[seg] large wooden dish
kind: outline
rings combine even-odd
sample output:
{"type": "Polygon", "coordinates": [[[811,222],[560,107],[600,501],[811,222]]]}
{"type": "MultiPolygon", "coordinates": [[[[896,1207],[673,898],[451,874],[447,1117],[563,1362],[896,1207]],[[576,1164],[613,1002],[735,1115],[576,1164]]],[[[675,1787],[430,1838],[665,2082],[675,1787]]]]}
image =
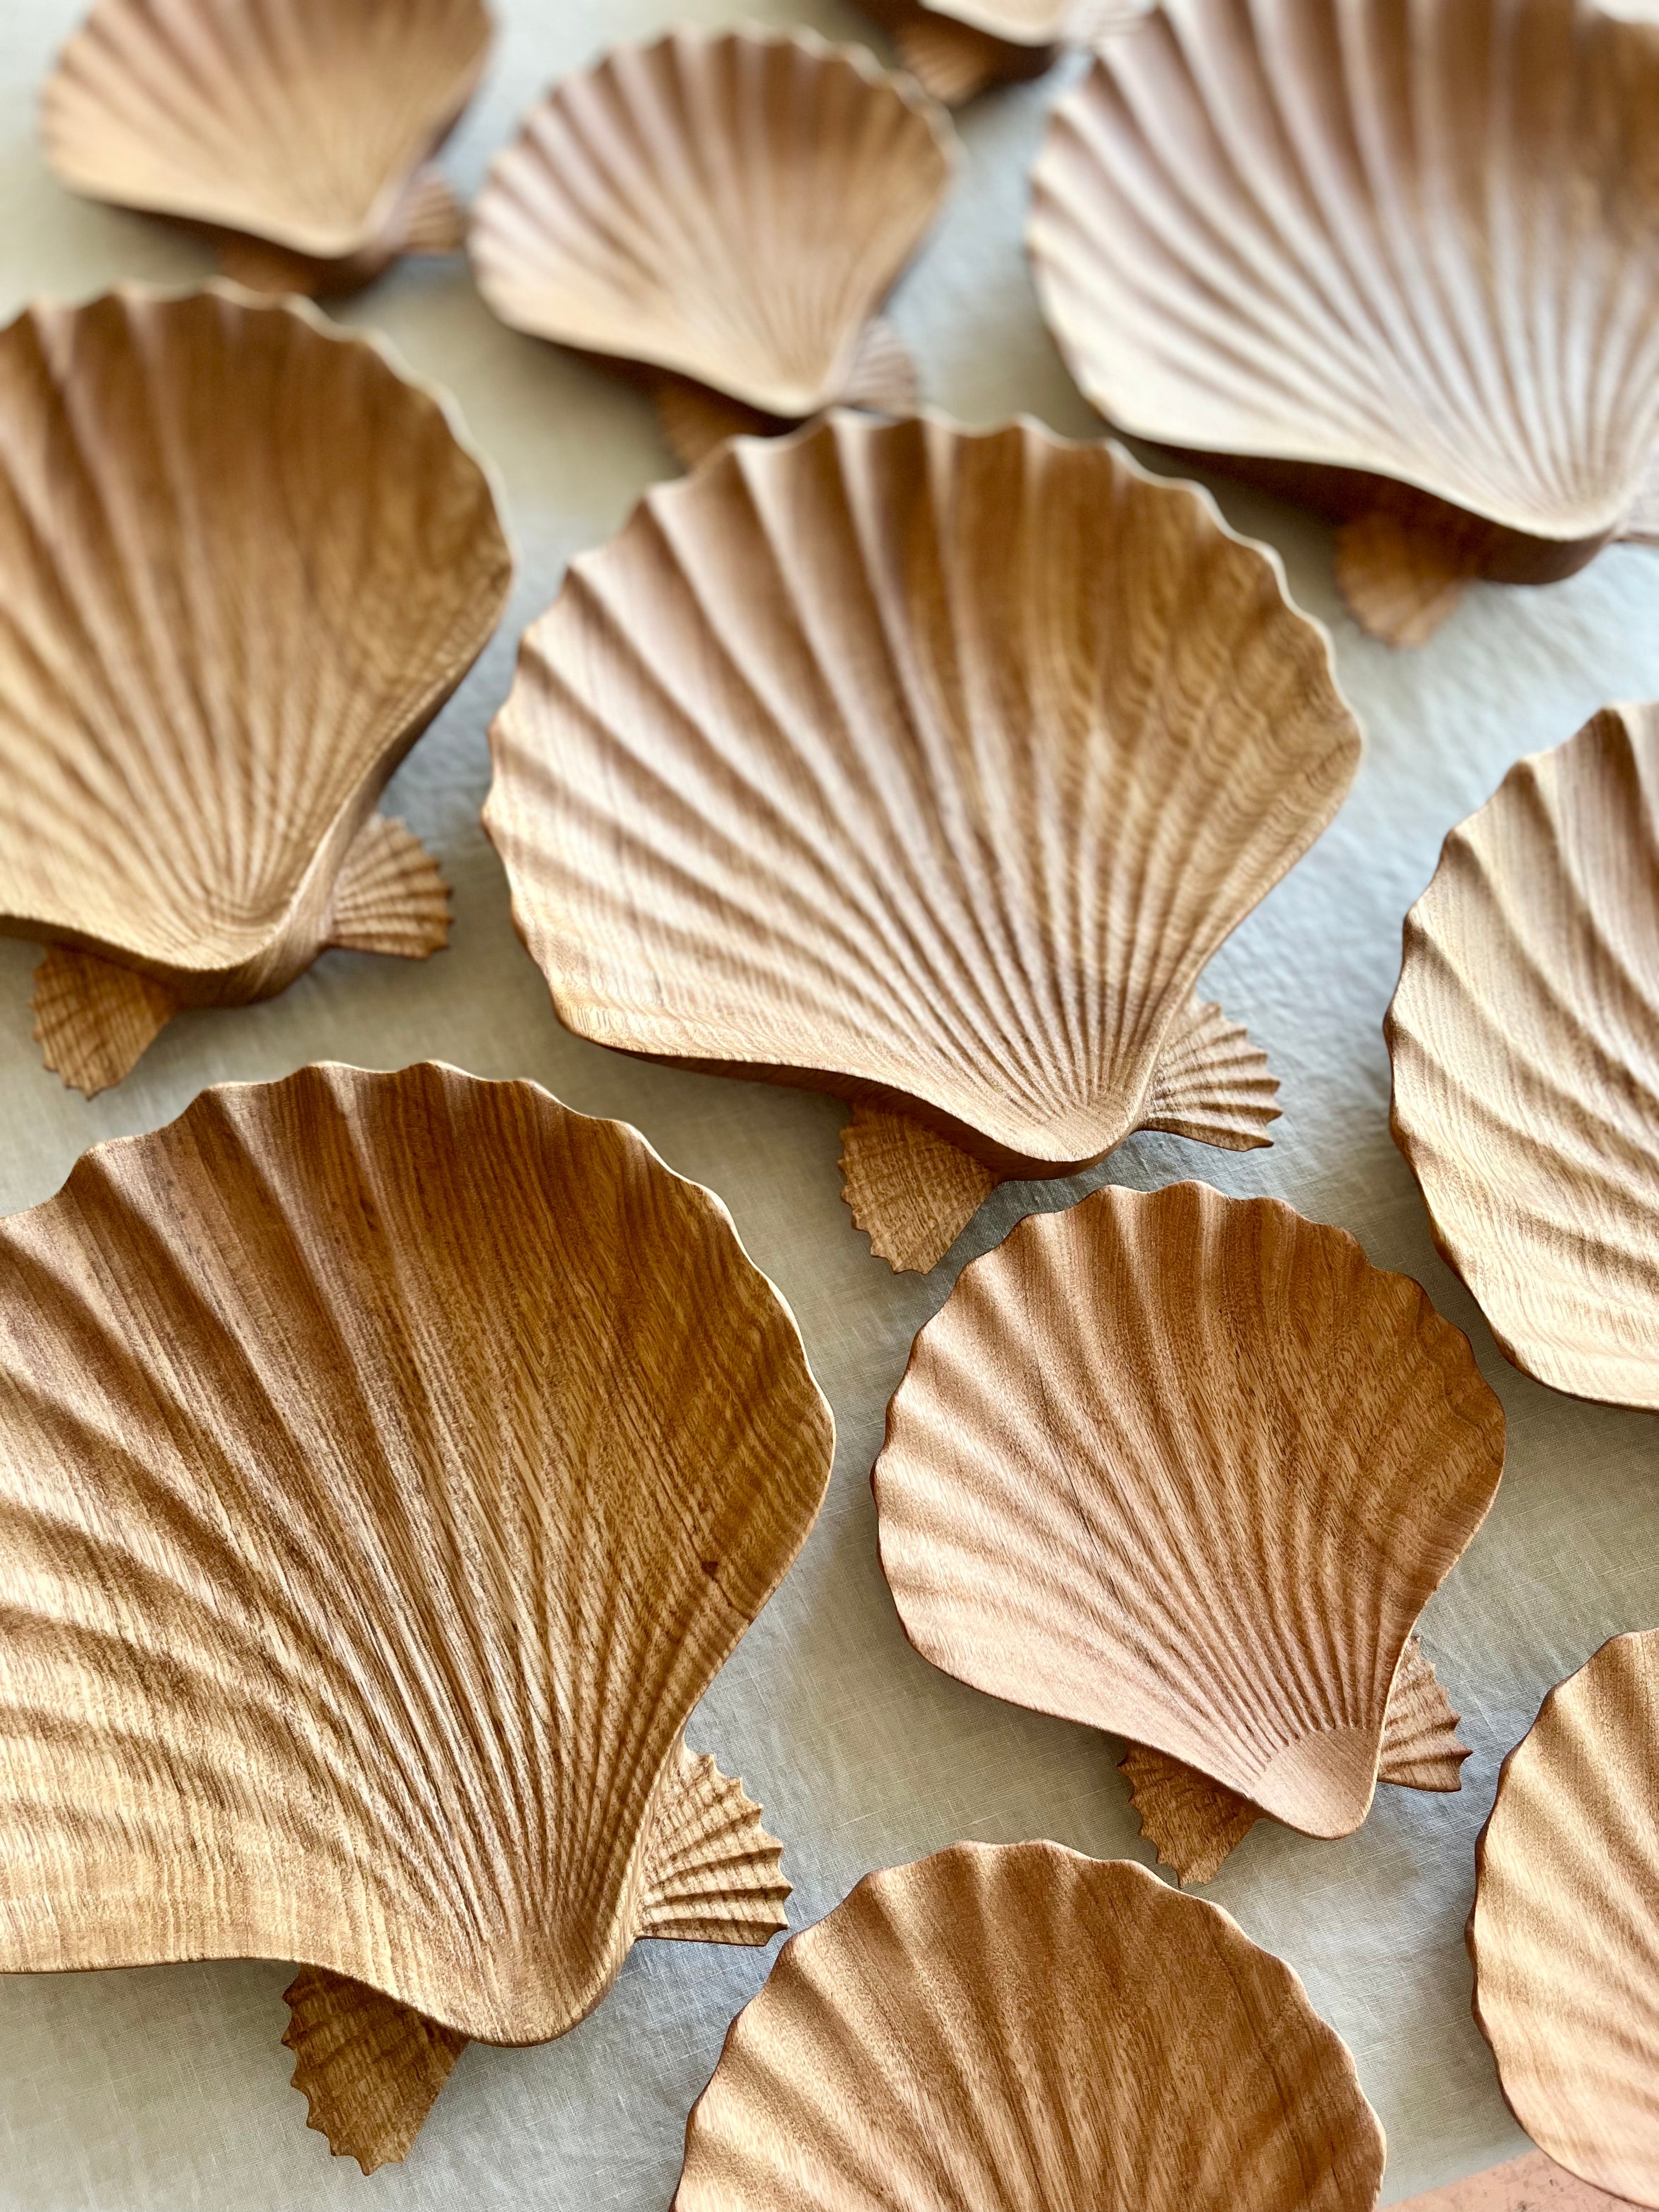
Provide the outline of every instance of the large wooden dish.
{"type": "Polygon", "coordinates": [[[900,410],[915,402],[914,368],[876,312],[937,214],[951,185],[959,149],[949,119],[904,80],[885,74],[862,48],[831,46],[811,33],[703,34],[684,30],[645,47],[618,47],[591,70],[562,81],[532,113],[516,143],[496,159],[476,209],[469,245],[481,294],[502,320],[539,337],[645,368],[657,391],[665,429],[683,457],[694,461],[733,430],[778,428],[840,401],[900,410]]]}
{"type": "Polygon", "coordinates": [[[492,27],[482,0],[100,0],[64,48],[43,95],[41,123],[48,162],[62,182],[88,197],[185,220],[211,233],[228,276],[270,292],[343,293],[373,280],[400,253],[459,250],[465,220],[431,158],[467,104],[483,67],[492,27]]]}
{"type": "Polygon", "coordinates": [[[1115,447],[1067,445],[1031,423],[970,434],[936,418],[883,425],[844,414],[782,443],[742,440],[684,483],[654,489],[611,546],[573,562],[559,601],[525,636],[514,690],[491,731],[495,775],[484,820],[509,870],[517,922],[569,1028],[617,1048],[842,1093],[857,1103],[843,1164],[854,1217],[896,1266],[931,1267],[1001,1176],[1069,1175],[1141,1127],[1167,1129],[1235,1150],[1264,1143],[1276,1088],[1243,1031],[1194,996],[1205,963],[1332,817],[1356,770],[1359,732],[1334,681],[1326,635],[1288,604],[1276,558],[1229,532],[1205,495],[1146,477],[1115,447]]]}
{"type": "Polygon", "coordinates": [[[1294,1971],[1251,1942],[1225,1911],[1170,1890],[1139,1866],[1090,1860],[1048,1842],[999,1847],[963,1843],[917,1863],[871,1875],[824,1919],[784,1946],[764,1988],[732,2024],[714,2079],[691,2114],[675,2212],[1370,2212],[1382,2180],[1384,2141],[1345,2045],[1315,2013],[1294,1971]]]}
{"type": "Polygon", "coordinates": [[[908,1638],[932,1663],[993,1695],[1124,1735],[1139,1748],[1127,1762],[1147,1832],[1184,1880],[1206,1880],[1260,1811],[1317,1838],[1347,1835],[1364,1820],[1379,1775],[1419,1788],[1456,1790],[1462,1752],[1444,1696],[1411,1637],[1419,1612],[1475,1534],[1498,1488],[1504,1453],[1504,1416],[1462,1333],[1438,1317],[1416,1282],[1370,1267],[1354,1239],[1271,1200],[1234,1200],[1198,1183],[1146,1194],[1107,1187],[1070,1210],[1031,1217],[962,1274],[941,1312],[918,1336],[874,1471],[882,1563],[908,1638]]]}
{"type": "Polygon", "coordinates": [[[1477,1848],[1477,1895],[1467,1936],[1475,1972],[1474,2016],[1492,2046],[1504,2097],[1538,2147],[1574,2174],[1638,2206],[1659,2207],[1659,1630],[1614,1638],[1547,1698],[1533,1729],[1504,1763],[1492,1814],[1477,1848]]]}
{"type": "Polygon", "coordinates": [[[902,62],[932,96],[951,106],[960,105],[992,82],[1024,80],[1046,73],[1067,44],[1084,44],[1138,18],[1152,0],[860,0],[866,12],[890,28],[902,62]]]}
{"type": "Polygon", "coordinates": [[[1448,837],[1433,882],[1407,918],[1402,972],[1386,1026],[1394,1072],[1393,1131],[1424,1192],[1437,1245],[1471,1287],[1507,1357],[1547,1384],[1587,1397],[1659,1408],[1659,707],[1604,708],[1566,744],[1518,763],[1492,799],[1448,837]]]}
{"type": "Polygon", "coordinates": [[[118,1081],[180,1006],[244,1003],[278,993],[331,944],[422,958],[447,941],[448,896],[434,862],[405,829],[374,811],[387,778],[469,668],[497,623],[512,566],[488,480],[445,399],[405,376],[375,342],[346,335],[296,302],[277,306],[220,285],[180,297],[125,288],[81,308],[36,306],[0,335],[0,568],[7,579],[0,644],[0,930],[56,946],[36,976],[37,1032],[48,1065],[88,1094],[118,1081]]]}
{"type": "Polygon", "coordinates": [[[758,1944],[784,1924],[779,1854],[738,1786],[683,1745],[690,1711],[799,1550],[826,1488],[834,1433],[787,1310],[744,1253],[719,1200],[671,1174],[632,1129],[573,1115],[532,1084],[489,1084],[430,1065],[390,1076],[313,1066],[281,1083],[209,1090],[170,1127],[87,1153],[58,1196],[0,1226],[0,1514],[5,1527],[7,1626],[0,1660],[0,1971],[44,1972],[239,1955],[301,1960],[289,2035],[315,2125],[368,2166],[403,2154],[465,2039],[529,2044],[561,2034],[599,2003],[641,1935],[758,1944]]]}
{"type": "Polygon", "coordinates": [[[1166,0],[1143,22],[1104,43],[1086,80],[1059,103],[1036,169],[1030,244],[1044,313],[1086,395],[1121,428],[1233,465],[1346,521],[1338,572],[1356,614],[1380,634],[1413,643],[1428,635],[1472,574],[1533,584],[1571,574],[1627,525],[1659,441],[1659,164],[1635,156],[1659,97],[1659,25],[1606,16],[1589,0],[1291,0],[1272,8],[1225,0],[1166,0]]]}

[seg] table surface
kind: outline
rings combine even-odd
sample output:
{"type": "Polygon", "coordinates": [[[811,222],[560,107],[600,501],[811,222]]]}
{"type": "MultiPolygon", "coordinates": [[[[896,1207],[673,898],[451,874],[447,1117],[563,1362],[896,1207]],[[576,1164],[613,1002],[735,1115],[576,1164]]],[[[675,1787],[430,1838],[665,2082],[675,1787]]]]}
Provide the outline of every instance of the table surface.
{"type": "MultiPolygon", "coordinates": [[[[1238,1194],[1267,1191],[1355,1232],[1375,1262],[1413,1273],[1472,1340],[1509,1417],[1508,1467],[1491,1520],[1424,1618],[1424,1637],[1474,1748],[1455,1798],[1384,1789],[1358,1834],[1330,1844],[1261,1823],[1206,1892],[1303,1974],[1316,2008],[1346,2038],[1389,2137],[1389,2202],[1522,2149],[1472,2016],[1462,1929],[1498,1768],[1550,1687],[1614,1632],[1659,1622],[1659,1497],[1652,1419],[1559,1396],[1507,1365],[1466,1291],[1433,1253],[1421,1199],[1389,1136],[1382,1016],[1398,973],[1401,917],[1430,878],[1443,835],[1487,796],[1516,757],[1564,741],[1601,702],[1659,695],[1659,556],[1625,548],[1548,590],[1477,589],[1425,650],[1398,654],[1361,636],[1335,598],[1329,532],[1301,514],[1218,483],[1229,519],[1281,550],[1297,602],[1327,624],[1367,743],[1358,784],[1335,825],[1212,963],[1206,985],[1270,1051],[1285,1108],[1272,1151],[1241,1157],[1145,1135],[1076,1184],[1004,1187],[931,1277],[894,1277],[849,1223],[836,1169],[842,1111],[830,1099],[637,1064],[564,1034],[511,924],[505,878],[477,822],[489,778],[486,724],[508,689],[518,634],[554,597],[567,559],[614,532],[647,484],[676,471],[638,392],[492,320],[459,260],[406,264],[338,312],[387,333],[416,370],[447,386],[500,473],[520,568],[499,635],[392,785],[392,802],[441,857],[455,893],[452,949],[425,966],[331,952],[275,1001],[174,1021],[124,1085],[88,1104],[43,1071],[30,1031],[31,945],[0,943],[0,1211],[45,1199],[92,1141],[166,1123],[207,1083],[278,1077],[315,1058],[391,1067],[434,1056],[486,1076],[534,1078],[577,1109],[632,1121],[673,1166],[722,1194],[751,1254],[788,1297],[838,1424],[839,1451],[830,1498],[802,1559],[693,1717],[688,1740],[741,1776],[787,1844],[793,1927],[822,1915],[866,1872],[964,1838],[1054,1838],[1092,1854],[1147,1859],[1110,1738],[1000,1704],[934,1671],[907,1646],[879,1571],[868,1474],[914,1333],[942,1303],[958,1267],[1032,1208],[1062,1205],[1106,1176],[1141,1188],[1197,1176],[1238,1194]]],[[[644,2212],[671,2199],[688,2111],[775,1953],[643,1943],[596,2014],[550,2046],[466,2051],[407,2163],[366,2181],[307,2129],[283,2048],[285,1964],[258,1961],[0,1980],[0,2203],[14,2208],[490,2207],[644,2212]]],[[[892,303],[930,402],[976,424],[1024,411],[1074,435],[1098,430],[1042,328],[1022,252],[1026,173],[1057,79],[985,96],[960,118],[969,157],[952,204],[892,303]]],[[[35,95],[79,0],[9,0],[0,14],[0,246],[8,315],[33,297],[84,298],[123,278],[188,283],[210,273],[204,252],[155,222],[72,199],[46,174],[34,132],[35,95]]],[[[444,157],[465,194],[538,90],[612,41],[725,13],[711,0],[493,0],[501,25],[487,84],[444,157]]],[[[746,0],[750,16],[880,43],[866,21],[838,5],[746,0]]]]}

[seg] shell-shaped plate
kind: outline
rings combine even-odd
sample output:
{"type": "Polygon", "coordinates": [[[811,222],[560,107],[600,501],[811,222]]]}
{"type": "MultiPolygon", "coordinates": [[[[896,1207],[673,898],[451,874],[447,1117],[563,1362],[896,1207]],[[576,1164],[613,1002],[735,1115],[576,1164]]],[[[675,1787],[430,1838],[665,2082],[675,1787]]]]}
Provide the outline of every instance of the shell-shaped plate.
{"type": "Polygon", "coordinates": [[[431,1065],[391,1075],[313,1066],[282,1083],[210,1089],[168,1128],[88,1152],[58,1196],[0,1226],[0,1507],[7,1560],[7,1632],[0,1649],[0,1969],[27,1972],[243,1954],[295,1960],[350,1978],[463,2034],[519,2044],[560,2034],[600,2000],[637,1935],[780,1917],[775,1863],[680,1746],[686,1717],[797,1553],[824,1493],[834,1433],[787,1308],[744,1255],[720,1201],[670,1173],[632,1129],[574,1115],[530,1083],[487,1083],[431,1065]],[[741,1843],[726,1913],[704,1863],[741,1843]]]}
{"type": "Polygon", "coordinates": [[[1407,919],[1403,969],[1387,1024],[1394,1075],[1393,1131],[1424,1192],[1437,1244],[1469,1285],[1508,1358],[1547,1384],[1593,1399],[1659,1408],[1659,711],[1645,704],[1602,709],[1566,744],[1517,763],[1492,799],[1448,837],[1434,880],[1407,919]]]}
{"type": "Polygon", "coordinates": [[[874,1473],[883,1565],[910,1641],[935,1665],[992,1694],[1116,1733],[1178,1759],[1304,1833],[1340,1837],[1361,1824],[1373,1794],[1389,1694],[1416,1617],[1474,1534],[1495,1495],[1503,1459],[1504,1416],[1462,1334],[1438,1316],[1415,1281],[1374,1268],[1346,1232],[1309,1222],[1278,1200],[1231,1200],[1200,1183],[1146,1194],[1106,1187],[1069,1210],[1026,1218],[998,1249],[966,1267],[940,1314],[918,1335],[874,1473]]]}
{"type": "Polygon", "coordinates": [[[1340,512],[1372,507],[1381,477],[1416,489],[1516,535],[1486,550],[1488,572],[1538,581],[1579,565],[1613,532],[1636,495],[1659,436],[1659,164],[1642,152],[1659,92],[1659,27],[1604,15],[1589,0],[1414,0],[1414,4],[1334,4],[1334,0],[1166,0],[1143,23],[1104,42],[1086,79],[1059,103],[1036,168],[1030,242],[1043,311],[1080,386],[1115,425],[1180,448],[1311,466],[1340,512]]]}
{"type": "Polygon", "coordinates": [[[1344,2045],[1315,2013],[1294,1971],[1251,1942],[1225,1911],[1170,1890],[1138,1865],[1092,1861],[1049,1842],[995,1847],[963,1843],[917,1863],[871,1875],[824,1919],[784,1946],[764,1988],[732,2025],[713,2081],[690,2116],[678,2212],[1099,2212],[1107,2206],[1168,2212],[1370,2212],[1382,2179],[1384,2140],[1344,2045]]]}
{"type": "Polygon", "coordinates": [[[323,263],[346,262],[418,243],[416,176],[470,99],[485,59],[492,27],[481,0],[100,0],[64,48],[42,97],[42,128],[49,164],[63,183],[93,198],[222,228],[323,263]]]}
{"type": "Polygon", "coordinates": [[[469,245],[481,294],[501,319],[536,336],[684,376],[774,416],[798,420],[847,395],[866,325],[937,214],[951,181],[957,146],[949,119],[908,82],[886,74],[862,49],[830,46],[810,33],[776,37],[750,30],[709,36],[684,29],[649,46],[618,47],[591,71],[563,80],[531,114],[518,141],[497,159],[475,209],[469,245]]]}
{"type": "Polygon", "coordinates": [[[513,694],[491,730],[495,775],[484,819],[510,873],[516,919],[568,1027],[611,1046],[823,1087],[914,1114],[1000,1171],[1055,1175],[1100,1158],[1160,1107],[1156,1080],[1164,1047],[1190,1036],[1195,977],[1229,933],[1312,842],[1345,796],[1358,759],[1358,731],[1334,684],[1325,634],[1288,605],[1274,557],[1231,535],[1205,495],[1148,477],[1111,446],[1066,444],[1030,422],[973,434],[927,416],[885,425],[843,413],[782,441],[738,441],[685,482],[653,489],[611,546],[573,562],[558,602],[526,635],[513,694]]]}
{"type": "Polygon", "coordinates": [[[961,105],[993,82],[1026,79],[1042,74],[1052,65],[1065,44],[1087,44],[1137,20],[1152,0],[862,0],[864,9],[890,30],[902,63],[931,95],[949,106],[961,105]]]}
{"type": "Polygon", "coordinates": [[[1475,1972],[1474,2015],[1493,2048],[1504,2096],[1536,2145],[1577,2176],[1638,2206],[1659,2206],[1659,1630],[1614,1638],[1546,1698],[1534,1727],[1506,1761],[1478,1852],[1478,1892],[1467,1936],[1475,1972]]]}

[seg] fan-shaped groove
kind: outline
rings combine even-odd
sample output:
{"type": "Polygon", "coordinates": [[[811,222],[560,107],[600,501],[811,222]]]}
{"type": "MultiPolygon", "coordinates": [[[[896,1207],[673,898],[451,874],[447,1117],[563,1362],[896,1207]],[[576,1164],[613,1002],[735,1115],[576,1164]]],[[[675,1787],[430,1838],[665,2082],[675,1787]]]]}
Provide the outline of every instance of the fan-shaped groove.
{"type": "Polygon", "coordinates": [[[401,820],[376,814],[370,817],[349,848],[336,883],[329,924],[329,943],[340,947],[411,958],[424,958],[447,945],[450,919],[449,891],[434,860],[401,820]]]}
{"type": "Polygon", "coordinates": [[[306,1966],[283,1994],[291,2018],[283,2039],[297,2058],[291,2085],[307,2097],[307,2125],[325,2136],[334,2154],[356,2158],[365,2175],[404,2157],[468,2039],[361,1984],[327,1971],[306,1966]]]}

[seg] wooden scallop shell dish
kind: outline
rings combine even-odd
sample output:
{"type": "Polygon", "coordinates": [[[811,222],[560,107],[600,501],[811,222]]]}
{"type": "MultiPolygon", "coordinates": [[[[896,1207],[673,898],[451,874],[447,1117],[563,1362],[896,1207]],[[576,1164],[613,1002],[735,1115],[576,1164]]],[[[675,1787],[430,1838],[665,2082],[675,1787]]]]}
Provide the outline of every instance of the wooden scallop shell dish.
{"type": "Polygon", "coordinates": [[[1172,1890],[1139,1866],[1091,1860],[1049,1842],[999,1847],[963,1843],[915,1864],[872,1874],[822,1921],[784,1946],[764,1988],[733,2023],[712,2082],[692,2112],[675,2212],[1371,2212],[1382,2177],[1384,2140],[1346,2046],[1314,2011],[1295,1972],[1255,1945],[1221,1909],[1172,1890]]]}
{"type": "Polygon", "coordinates": [[[1084,44],[1138,19],[1152,0],[860,0],[866,11],[890,28],[902,63],[932,96],[951,106],[962,104],[993,82],[1021,80],[1044,74],[1067,44],[1084,44]]]}
{"type": "Polygon", "coordinates": [[[1002,1177],[1068,1176],[1146,1127],[1235,1149],[1263,1144],[1277,1108],[1263,1054],[1194,988],[1211,955],[1334,815],[1356,770],[1359,732],[1334,683],[1325,634],[1288,604],[1277,558],[1232,535],[1203,493],[1146,477],[1115,447],[1064,443],[1031,422],[970,434],[933,417],[884,424],[842,414],[786,441],[739,441],[684,483],[653,489],[613,544],[573,563],[556,606],[526,635],[514,692],[491,731],[496,774],[484,818],[512,878],[515,917],[568,1027],[625,1050],[839,1092],[856,1104],[843,1164],[854,1216],[896,1267],[931,1267],[1002,1177]]]}
{"type": "Polygon", "coordinates": [[[1578,0],[1166,0],[1143,23],[1102,44],[1089,76],[1058,105],[1036,168],[1030,242],[1042,309],[1082,389],[1116,427],[1182,450],[1214,455],[1349,522],[1339,545],[1339,577],[1360,621],[1400,642],[1420,642],[1474,574],[1534,584],[1571,574],[1613,536],[1650,526],[1633,515],[1659,437],[1659,163],[1635,156],[1659,97],[1659,25],[1616,19],[1578,0]]]}
{"type": "Polygon", "coordinates": [[[732,431],[778,428],[841,402],[896,410],[915,404],[915,369],[876,311],[935,218],[950,187],[959,149],[950,120],[907,82],[882,71],[864,49],[831,46],[813,34],[702,33],[683,29],[650,46],[618,47],[591,71],[563,80],[530,116],[518,141],[497,159],[476,208],[469,245],[480,290],[497,316],[531,334],[643,368],[656,390],[665,429],[682,458],[694,461],[732,431]]]}
{"type": "Polygon", "coordinates": [[[1311,1223],[1275,1199],[1235,1200],[1190,1182],[1149,1194],[1106,1187],[1070,1210],[1031,1217],[963,1273],[939,1315],[918,1335],[874,1473],[883,1566],[909,1640],[933,1664],[989,1693],[1127,1737],[1134,1747],[1126,1765],[1147,1833],[1185,1880],[1206,1880],[1261,1812],[1313,1837],[1344,1837],[1363,1822],[1379,1777],[1431,1790],[1456,1790],[1464,1752],[1449,1705],[1413,1638],[1419,1613],[1480,1526],[1500,1480],[1504,1419],[1462,1334],[1438,1316],[1415,1281],[1373,1267],[1346,1231],[1311,1223]]]}
{"type": "Polygon", "coordinates": [[[368,2166],[402,2155],[465,2039],[522,2045],[561,2035],[600,2002],[639,1936],[760,1944],[784,1924],[779,1852],[741,1789],[683,1743],[692,1708],[799,1552],[826,1488],[834,1431],[787,1308],[744,1254],[720,1200],[669,1172],[634,1130],[571,1114],[541,1090],[426,1065],[392,1076],[313,1066],[281,1083],[210,1089],[170,1127],[87,1153],[58,1196],[0,1226],[0,1510],[6,1528],[8,1627],[0,1650],[0,1972],[45,1972],[240,1955],[302,1960],[289,2034],[315,2126],[368,2166]]]}
{"type": "Polygon", "coordinates": [[[329,945],[423,958],[447,941],[448,894],[434,863],[403,825],[374,811],[388,776],[463,677],[497,623],[512,566],[487,478],[441,397],[404,376],[375,343],[342,333],[311,312],[218,286],[182,297],[124,289],[82,307],[34,307],[0,336],[0,930],[53,946],[35,979],[36,1031],[48,1066],[88,1094],[121,1080],[165,1023],[183,1006],[245,1003],[279,993],[329,945]]]}
{"type": "Polygon", "coordinates": [[[1620,1404],[1659,1409],[1659,706],[1603,708],[1567,744],[1517,763],[1493,798],[1448,837],[1435,878],[1407,920],[1403,969],[1387,1025],[1394,1075],[1393,1131],[1424,1192],[1437,1245],[1477,1297],[1505,1355],[1553,1388],[1620,1404]]]}
{"type": "Polygon", "coordinates": [[[48,163],[63,184],[90,198],[173,217],[208,230],[218,245],[225,273],[262,291],[349,292],[375,278],[399,253],[457,252],[465,241],[465,216],[430,159],[468,103],[485,62],[492,26],[481,0],[100,0],[64,50],[43,95],[41,122],[48,163]]]}
{"type": "Polygon", "coordinates": [[[1467,1936],[1475,1972],[1475,2016],[1493,2049],[1504,2096],[1540,2148],[1584,2181],[1638,2206],[1659,2207],[1659,1630],[1614,1638],[1547,1697],[1531,1731],[1505,1763],[1478,1855],[1478,1892],[1467,1936]]]}

